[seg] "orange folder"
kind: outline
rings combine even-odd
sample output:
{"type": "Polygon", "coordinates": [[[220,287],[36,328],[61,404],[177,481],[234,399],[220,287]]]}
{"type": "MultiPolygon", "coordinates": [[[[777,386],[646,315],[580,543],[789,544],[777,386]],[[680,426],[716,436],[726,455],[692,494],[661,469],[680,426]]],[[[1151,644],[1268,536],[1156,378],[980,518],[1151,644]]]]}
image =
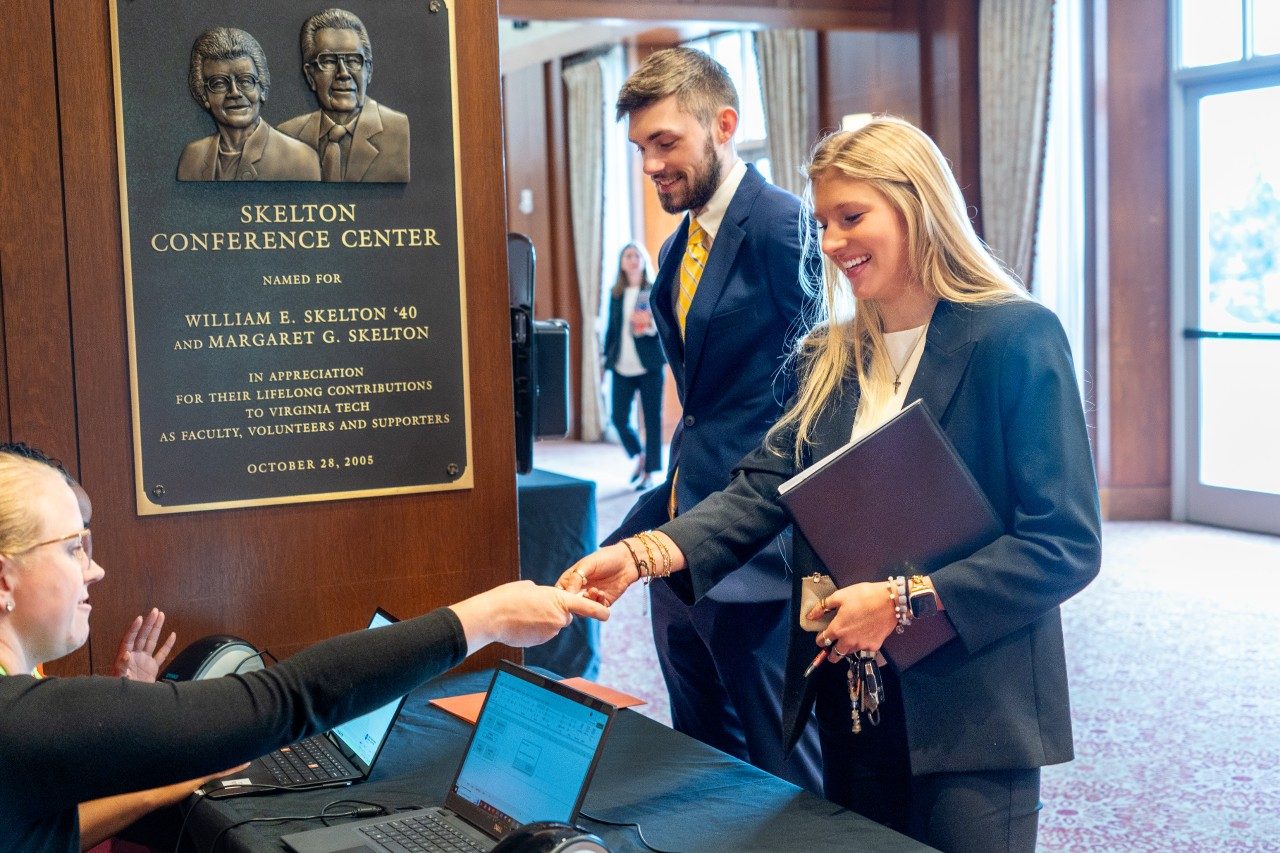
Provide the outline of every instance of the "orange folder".
{"type": "MultiPolygon", "coordinates": [[[[474,726],[488,692],[477,692],[461,695],[431,699],[430,703],[474,726]]],[[[565,685],[621,708],[637,706],[645,704],[645,700],[599,684],[580,677],[575,677],[560,680],[565,685]]]]}

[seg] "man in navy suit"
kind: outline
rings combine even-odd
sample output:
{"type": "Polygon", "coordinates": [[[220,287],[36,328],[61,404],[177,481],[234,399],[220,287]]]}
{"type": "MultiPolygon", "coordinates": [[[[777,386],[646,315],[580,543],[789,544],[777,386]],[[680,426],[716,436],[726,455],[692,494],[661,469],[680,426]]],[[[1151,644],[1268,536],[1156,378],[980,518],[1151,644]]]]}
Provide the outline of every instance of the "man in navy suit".
{"type": "MultiPolygon", "coordinates": [[[[738,94],[724,67],[703,53],[684,47],[654,52],[628,79],[617,97],[617,116],[629,118],[629,135],[666,211],[687,214],[663,247],[651,302],[663,348],[673,371],[684,414],[672,440],[667,480],[641,498],[609,542],[656,527],[728,484],[734,464],[755,447],[778,416],[795,382],[783,370],[790,344],[801,329],[804,295],[799,283],[801,202],[774,186],[737,157],[733,139],[738,123],[738,94]]],[[[810,790],[822,793],[816,726],[810,726],[789,756],[784,747],[781,700],[790,620],[789,541],[781,537],[694,605],[686,605],[677,593],[686,573],[652,584],[652,620],[659,659],[671,698],[674,728],[810,790]]]]}

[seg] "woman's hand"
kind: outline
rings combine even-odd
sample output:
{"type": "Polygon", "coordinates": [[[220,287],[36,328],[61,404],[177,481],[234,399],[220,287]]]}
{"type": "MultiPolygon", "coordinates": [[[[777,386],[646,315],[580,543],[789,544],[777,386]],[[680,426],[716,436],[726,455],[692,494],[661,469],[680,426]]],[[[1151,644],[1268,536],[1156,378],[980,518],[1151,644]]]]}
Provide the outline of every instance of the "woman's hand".
{"type": "Polygon", "coordinates": [[[898,624],[894,606],[886,582],[855,584],[836,591],[809,611],[808,618],[815,619],[835,610],[836,615],[826,629],[817,634],[816,641],[818,646],[831,649],[829,661],[834,662],[857,651],[878,651],[885,640],[898,624]]]}
{"type": "Polygon", "coordinates": [[[557,582],[557,587],[572,593],[583,593],[589,598],[607,606],[612,605],[640,576],[634,560],[624,544],[618,543],[589,554],[563,573],[557,582]]]}
{"type": "Polygon", "coordinates": [[[113,667],[114,674],[132,680],[154,683],[162,665],[172,650],[176,641],[176,633],[171,632],[164,644],[157,650],[157,645],[165,619],[165,614],[154,607],[144,616],[140,615],[135,618],[123,635],[113,667]]]}
{"type": "Polygon", "coordinates": [[[463,626],[470,654],[494,641],[517,647],[527,647],[546,642],[571,623],[573,616],[584,616],[604,621],[609,617],[608,608],[594,600],[553,587],[535,585],[532,581],[524,580],[504,584],[451,606],[463,626]]]}

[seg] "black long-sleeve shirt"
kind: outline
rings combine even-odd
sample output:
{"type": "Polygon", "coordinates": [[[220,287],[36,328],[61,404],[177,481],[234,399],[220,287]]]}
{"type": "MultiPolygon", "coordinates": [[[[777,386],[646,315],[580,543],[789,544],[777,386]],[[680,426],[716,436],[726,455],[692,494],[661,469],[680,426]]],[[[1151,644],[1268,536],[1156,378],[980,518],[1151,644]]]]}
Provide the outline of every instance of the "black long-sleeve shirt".
{"type": "Polygon", "coordinates": [[[77,803],[182,781],[231,767],[380,707],[460,662],[467,652],[462,625],[451,610],[441,609],[412,620],[326,640],[269,669],[204,681],[145,683],[99,676],[38,679],[30,675],[0,677],[0,850],[77,851],[79,846],[77,803]]]}

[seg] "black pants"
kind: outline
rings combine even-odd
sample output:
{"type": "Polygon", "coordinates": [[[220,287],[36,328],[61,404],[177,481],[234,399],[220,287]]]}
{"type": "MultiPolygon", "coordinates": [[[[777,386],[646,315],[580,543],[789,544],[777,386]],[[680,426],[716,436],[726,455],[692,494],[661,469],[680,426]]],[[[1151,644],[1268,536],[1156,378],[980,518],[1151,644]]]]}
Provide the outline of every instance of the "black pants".
{"type": "Polygon", "coordinates": [[[890,667],[883,668],[886,695],[879,726],[864,725],[860,734],[852,734],[845,662],[819,669],[817,712],[824,771],[824,786],[826,798],[944,852],[1035,851],[1037,837],[1040,781],[1040,769],[963,772],[911,776],[900,685],[890,667]]]}
{"type": "Polygon", "coordinates": [[[633,399],[639,390],[645,435],[644,453],[645,457],[645,470],[650,473],[662,470],[662,407],[663,371],[658,368],[633,377],[624,376],[614,371],[612,381],[612,421],[629,456],[634,457],[642,451],[638,436],[630,424],[633,399]]]}

